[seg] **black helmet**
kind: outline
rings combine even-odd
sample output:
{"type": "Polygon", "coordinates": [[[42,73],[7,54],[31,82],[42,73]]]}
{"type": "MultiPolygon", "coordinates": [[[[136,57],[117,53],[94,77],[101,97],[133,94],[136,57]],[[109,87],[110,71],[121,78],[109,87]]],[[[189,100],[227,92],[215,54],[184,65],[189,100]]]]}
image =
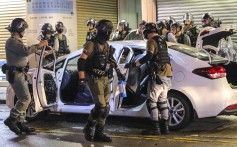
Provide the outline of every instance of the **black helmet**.
{"type": "Polygon", "coordinates": [[[165,21],[157,21],[156,24],[158,30],[158,34],[161,35],[162,35],[162,31],[165,27],[167,30],[167,27],[165,23],[163,22],[165,21]]]}
{"type": "Polygon", "coordinates": [[[201,20],[202,22],[206,20],[213,21],[214,19],[212,15],[210,14],[212,13],[205,13],[204,15],[203,13],[201,20]]]}
{"type": "Polygon", "coordinates": [[[90,24],[94,25],[93,26],[94,29],[96,22],[94,18],[89,18],[86,22],[87,26],[90,24]]]}
{"type": "Polygon", "coordinates": [[[104,19],[100,20],[96,25],[96,29],[97,27],[98,32],[107,32],[111,33],[113,29],[113,25],[111,21],[104,19]]]}
{"type": "Polygon", "coordinates": [[[186,20],[191,20],[189,21],[194,22],[194,18],[192,14],[186,13],[185,13],[183,17],[183,22],[186,20]]]}
{"type": "Polygon", "coordinates": [[[148,35],[147,37],[148,33],[158,33],[158,30],[155,23],[153,23],[149,22],[151,23],[146,23],[143,28],[143,34],[145,39],[148,39],[148,35]]]}
{"type": "Polygon", "coordinates": [[[182,30],[182,25],[178,22],[174,22],[176,23],[173,23],[171,27],[175,27],[177,31],[178,32],[179,32],[182,30]],[[179,31],[177,29],[178,27],[179,29],[179,31]]]}
{"type": "Polygon", "coordinates": [[[167,30],[171,30],[170,29],[173,23],[177,22],[176,21],[173,17],[169,16],[168,19],[165,19],[164,22],[165,23],[167,27],[166,26],[167,30]]]}
{"type": "Polygon", "coordinates": [[[64,29],[64,26],[62,22],[60,21],[58,21],[55,25],[56,30],[58,33],[62,33],[64,29]]]}
{"type": "Polygon", "coordinates": [[[111,34],[113,30],[113,25],[111,21],[104,19],[100,20],[100,21],[96,23],[97,35],[96,34],[97,38],[98,39],[105,41],[109,40],[111,34]]]}
{"type": "Polygon", "coordinates": [[[44,23],[44,24],[41,28],[42,34],[44,35],[49,34],[53,34],[54,32],[52,25],[49,23],[44,23]]]}
{"type": "Polygon", "coordinates": [[[12,22],[5,28],[10,32],[17,32],[21,37],[20,33],[23,32],[27,27],[28,29],[28,24],[27,23],[24,19],[20,18],[16,18],[12,20],[12,22]]]}

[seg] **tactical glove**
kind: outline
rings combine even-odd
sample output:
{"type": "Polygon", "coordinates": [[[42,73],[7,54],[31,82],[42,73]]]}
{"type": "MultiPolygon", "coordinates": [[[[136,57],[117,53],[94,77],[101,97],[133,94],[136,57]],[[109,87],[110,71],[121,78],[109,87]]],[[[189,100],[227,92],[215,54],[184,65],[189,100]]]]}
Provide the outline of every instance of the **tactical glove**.
{"type": "Polygon", "coordinates": [[[116,69],[117,77],[118,75],[118,80],[126,81],[125,80],[125,75],[121,73],[119,69],[116,69]]]}
{"type": "Polygon", "coordinates": [[[77,88],[78,92],[82,92],[80,93],[84,92],[86,85],[86,80],[84,79],[80,79],[78,80],[78,84],[77,88]]]}

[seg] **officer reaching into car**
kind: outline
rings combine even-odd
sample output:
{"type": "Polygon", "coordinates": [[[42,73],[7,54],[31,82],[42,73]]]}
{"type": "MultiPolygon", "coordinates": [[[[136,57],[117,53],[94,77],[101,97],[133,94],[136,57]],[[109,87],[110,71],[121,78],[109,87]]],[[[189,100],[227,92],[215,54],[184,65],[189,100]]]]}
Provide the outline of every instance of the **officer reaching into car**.
{"type": "Polygon", "coordinates": [[[191,46],[194,47],[196,47],[196,43],[197,39],[198,36],[200,31],[198,27],[196,26],[198,25],[194,25],[194,20],[193,15],[189,14],[190,13],[185,13],[183,17],[183,21],[184,25],[183,28],[183,32],[189,36],[191,42],[191,46]]]}
{"type": "Polygon", "coordinates": [[[143,64],[148,62],[149,72],[149,76],[148,89],[147,87],[148,92],[147,107],[150,114],[150,118],[152,123],[152,128],[149,129],[142,132],[143,135],[151,135],[168,134],[169,132],[168,122],[169,118],[169,112],[167,102],[167,93],[171,86],[171,81],[172,71],[170,61],[168,54],[168,47],[165,40],[160,36],[158,35],[158,31],[155,23],[147,23],[143,29],[143,34],[146,39],[148,39],[147,44],[147,51],[146,55],[134,63],[127,63],[124,68],[132,68],[143,64]],[[161,118],[159,118],[159,112],[160,110],[161,118]]]}
{"type": "Polygon", "coordinates": [[[111,78],[111,68],[116,70],[119,79],[124,80],[125,78],[118,68],[115,60],[113,56],[113,50],[107,42],[113,29],[113,26],[111,21],[103,19],[96,24],[97,34],[93,39],[85,43],[84,46],[83,52],[78,60],[78,71],[79,75],[78,88],[79,91],[83,92],[86,85],[88,84],[91,93],[95,104],[95,107],[91,111],[88,118],[87,122],[83,130],[85,138],[89,141],[98,141],[111,142],[112,138],[103,133],[104,128],[106,119],[108,116],[110,110],[110,106],[109,104],[111,91],[110,88],[110,82],[109,78],[111,78]],[[95,130],[93,134],[94,125],[95,126],[95,130]]]}
{"type": "Polygon", "coordinates": [[[86,37],[86,41],[91,40],[94,36],[95,38],[96,32],[95,26],[96,22],[94,18],[89,18],[86,22],[88,30],[86,37]]]}
{"type": "Polygon", "coordinates": [[[66,36],[62,33],[65,31],[65,27],[63,23],[60,21],[58,21],[55,26],[57,33],[55,34],[55,38],[57,38],[59,42],[59,45],[58,56],[62,56],[70,53],[71,52],[69,48],[69,43],[66,36]]]}
{"type": "Polygon", "coordinates": [[[191,46],[191,42],[189,36],[183,33],[182,32],[182,25],[180,23],[176,22],[173,24],[172,24],[171,28],[172,32],[175,36],[178,43],[185,44],[189,46],[191,46]]]}
{"type": "Polygon", "coordinates": [[[4,121],[4,124],[9,127],[9,129],[15,133],[16,134],[22,134],[22,132],[30,133],[35,131],[35,129],[27,126],[24,123],[24,122],[26,115],[26,110],[28,107],[31,101],[31,96],[28,88],[28,84],[26,80],[26,73],[28,70],[28,61],[27,56],[32,53],[36,52],[44,46],[48,46],[48,42],[46,40],[42,40],[39,44],[33,45],[30,47],[26,47],[23,43],[21,39],[23,37],[28,26],[27,22],[24,19],[20,18],[16,18],[12,20],[12,22],[5,28],[11,33],[11,37],[6,41],[5,47],[7,64],[5,64],[2,68],[3,72],[6,73],[7,79],[14,91],[16,95],[17,99],[17,101],[14,107],[15,108],[12,108],[10,112],[10,116],[4,121]]]}

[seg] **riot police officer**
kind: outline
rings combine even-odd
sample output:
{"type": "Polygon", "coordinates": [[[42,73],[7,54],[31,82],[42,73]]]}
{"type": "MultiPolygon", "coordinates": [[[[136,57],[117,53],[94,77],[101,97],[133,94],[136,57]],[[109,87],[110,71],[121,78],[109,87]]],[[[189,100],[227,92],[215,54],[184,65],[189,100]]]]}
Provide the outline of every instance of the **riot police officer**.
{"type": "Polygon", "coordinates": [[[202,16],[201,20],[202,24],[202,27],[213,27],[214,19],[214,18],[211,13],[204,13],[202,16]]]}
{"type": "Polygon", "coordinates": [[[157,30],[158,28],[158,33],[159,35],[164,37],[166,41],[173,42],[177,43],[176,39],[173,33],[168,30],[167,27],[167,23],[166,23],[163,21],[157,21],[156,24],[157,30]]]}
{"type": "Polygon", "coordinates": [[[183,32],[189,36],[190,37],[191,45],[192,47],[196,47],[196,43],[198,35],[200,31],[198,27],[195,25],[194,24],[194,20],[193,15],[189,14],[190,13],[185,13],[183,17],[183,24],[184,22],[183,32]]]}
{"type": "Polygon", "coordinates": [[[165,40],[160,36],[158,35],[158,31],[155,23],[147,23],[143,29],[143,34],[146,39],[148,39],[147,44],[147,51],[146,55],[137,61],[133,63],[127,63],[124,68],[130,68],[134,67],[139,66],[147,62],[149,66],[149,77],[150,81],[148,83],[148,92],[147,107],[150,114],[150,118],[152,123],[152,128],[149,129],[142,132],[142,134],[147,135],[158,135],[162,133],[167,135],[169,132],[168,122],[169,116],[169,112],[167,102],[167,93],[171,86],[171,80],[172,72],[170,63],[170,59],[168,55],[168,47],[165,40]],[[159,110],[161,114],[161,119],[159,119],[159,110]]]}
{"type": "Polygon", "coordinates": [[[122,21],[118,22],[117,28],[117,32],[116,32],[112,35],[112,39],[110,40],[115,41],[124,40],[124,39],[129,33],[131,29],[129,27],[129,22],[128,24],[127,20],[120,20],[122,21]]]}
{"type": "Polygon", "coordinates": [[[15,108],[12,108],[10,112],[10,116],[4,121],[4,124],[9,127],[9,129],[15,133],[16,134],[20,134],[23,132],[30,133],[28,132],[33,132],[36,130],[33,128],[27,127],[24,123],[25,118],[26,114],[26,110],[28,107],[31,101],[31,97],[25,75],[28,70],[27,64],[28,60],[27,57],[28,55],[37,51],[42,47],[48,45],[48,42],[44,40],[39,42],[41,43],[34,45],[30,47],[26,47],[21,40],[25,33],[25,29],[28,28],[27,22],[24,19],[20,18],[16,18],[12,20],[12,22],[6,28],[11,34],[11,36],[6,42],[5,48],[7,64],[4,66],[2,70],[6,73],[7,79],[8,80],[16,95],[17,99],[17,101],[14,107],[15,108]]]}
{"type": "Polygon", "coordinates": [[[70,53],[69,45],[68,42],[67,37],[62,33],[65,31],[65,27],[63,23],[60,21],[58,21],[55,26],[57,33],[56,32],[55,36],[58,40],[59,41],[59,45],[58,56],[62,56],[70,53]]]}
{"type": "Polygon", "coordinates": [[[45,60],[49,60],[49,62],[54,60],[53,49],[57,54],[57,52],[59,49],[59,43],[58,39],[54,37],[54,34],[55,32],[51,24],[49,23],[44,23],[41,28],[41,35],[39,37],[40,40],[46,40],[48,41],[48,45],[45,50],[49,53],[48,54],[45,58],[47,59],[45,60]]]}
{"type": "Polygon", "coordinates": [[[172,32],[175,36],[178,43],[185,44],[189,46],[191,46],[191,42],[189,36],[183,33],[182,32],[182,25],[180,23],[176,22],[173,24],[172,24],[171,28],[172,32]]]}
{"type": "Polygon", "coordinates": [[[86,37],[86,41],[91,40],[94,36],[95,38],[96,32],[95,26],[96,22],[94,18],[89,18],[86,22],[88,30],[86,37]]]}
{"type": "Polygon", "coordinates": [[[95,107],[92,109],[87,122],[83,130],[85,138],[89,141],[100,141],[111,142],[112,138],[108,136],[103,133],[104,128],[106,119],[108,116],[110,108],[109,102],[110,100],[110,85],[109,74],[111,70],[107,68],[110,64],[116,71],[119,79],[124,79],[123,75],[118,68],[115,60],[112,54],[112,49],[107,42],[113,29],[113,26],[111,21],[103,19],[96,24],[97,34],[93,39],[85,43],[83,52],[78,61],[78,71],[79,75],[78,90],[83,91],[87,82],[95,104],[95,107]],[[93,128],[96,124],[94,135],[93,134],[93,128]]]}

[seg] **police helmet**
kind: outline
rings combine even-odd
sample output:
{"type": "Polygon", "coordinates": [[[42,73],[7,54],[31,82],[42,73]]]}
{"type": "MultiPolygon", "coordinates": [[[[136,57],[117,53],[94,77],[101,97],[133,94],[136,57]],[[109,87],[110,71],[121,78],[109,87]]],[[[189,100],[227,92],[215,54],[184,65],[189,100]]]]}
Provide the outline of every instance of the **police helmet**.
{"type": "Polygon", "coordinates": [[[124,19],[124,20],[119,21],[117,27],[118,30],[119,28],[119,26],[123,26],[124,30],[128,30],[129,28],[129,22],[128,24],[127,20],[124,19]]]}
{"type": "MultiPolygon", "coordinates": [[[[179,28],[179,31],[181,31],[182,30],[182,25],[178,22],[173,23],[171,27],[175,27],[176,29],[179,28]]],[[[178,30],[177,31],[178,31],[178,30]]]]}
{"type": "Polygon", "coordinates": [[[162,21],[157,21],[156,24],[158,30],[164,30],[162,29],[167,28],[166,24],[162,21]]]}
{"type": "Polygon", "coordinates": [[[148,35],[147,37],[148,33],[158,33],[158,30],[155,23],[149,22],[151,23],[146,23],[143,28],[143,34],[145,39],[148,39],[148,35]]]}
{"type": "Polygon", "coordinates": [[[186,20],[191,20],[189,21],[194,22],[194,18],[192,14],[186,13],[185,13],[183,17],[183,22],[186,20]]]}
{"type": "Polygon", "coordinates": [[[90,24],[94,25],[93,26],[94,29],[96,22],[94,18],[89,18],[86,22],[87,26],[90,24]]]}
{"type": "Polygon", "coordinates": [[[167,30],[171,30],[170,29],[173,23],[177,22],[176,21],[173,17],[169,16],[168,19],[165,19],[164,22],[165,23],[167,27],[166,26],[167,30]]]}
{"type": "Polygon", "coordinates": [[[58,21],[55,25],[56,31],[60,33],[62,33],[64,29],[64,26],[62,22],[60,21],[58,21]]]}
{"type": "Polygon", "coordinates": [[[214,19],[214,17],[210,14],[212,13],[205,13],[204,15],[203,13],[201,20],[202,22],[206,20],[213,21],[214,19]]]}
{"type": "Polygon", "coordinates": [[[51,24],[49,23],[44,23],[42,27],[41,28],[42,34],[44,35],[49,34],[53,34],[54,32],[54,30],[51,24]]]}
{"type": "Polygon", "coordinates": [[[16,18],[12,20],[12,22],[5,28],[10,32],[17,32],[19,34],[25,30],[27,27],[28,29],[28,24],[27,23],[24,19],[20,18],[16,18]]]}
{"type": "Polygon", "coordinates": [[[113,30],[113,25],[111,21],[104,19],[100,20],[100,21],[96,23],[96,28],[98,32],[108,33],[111,34],[113,30]]]}

